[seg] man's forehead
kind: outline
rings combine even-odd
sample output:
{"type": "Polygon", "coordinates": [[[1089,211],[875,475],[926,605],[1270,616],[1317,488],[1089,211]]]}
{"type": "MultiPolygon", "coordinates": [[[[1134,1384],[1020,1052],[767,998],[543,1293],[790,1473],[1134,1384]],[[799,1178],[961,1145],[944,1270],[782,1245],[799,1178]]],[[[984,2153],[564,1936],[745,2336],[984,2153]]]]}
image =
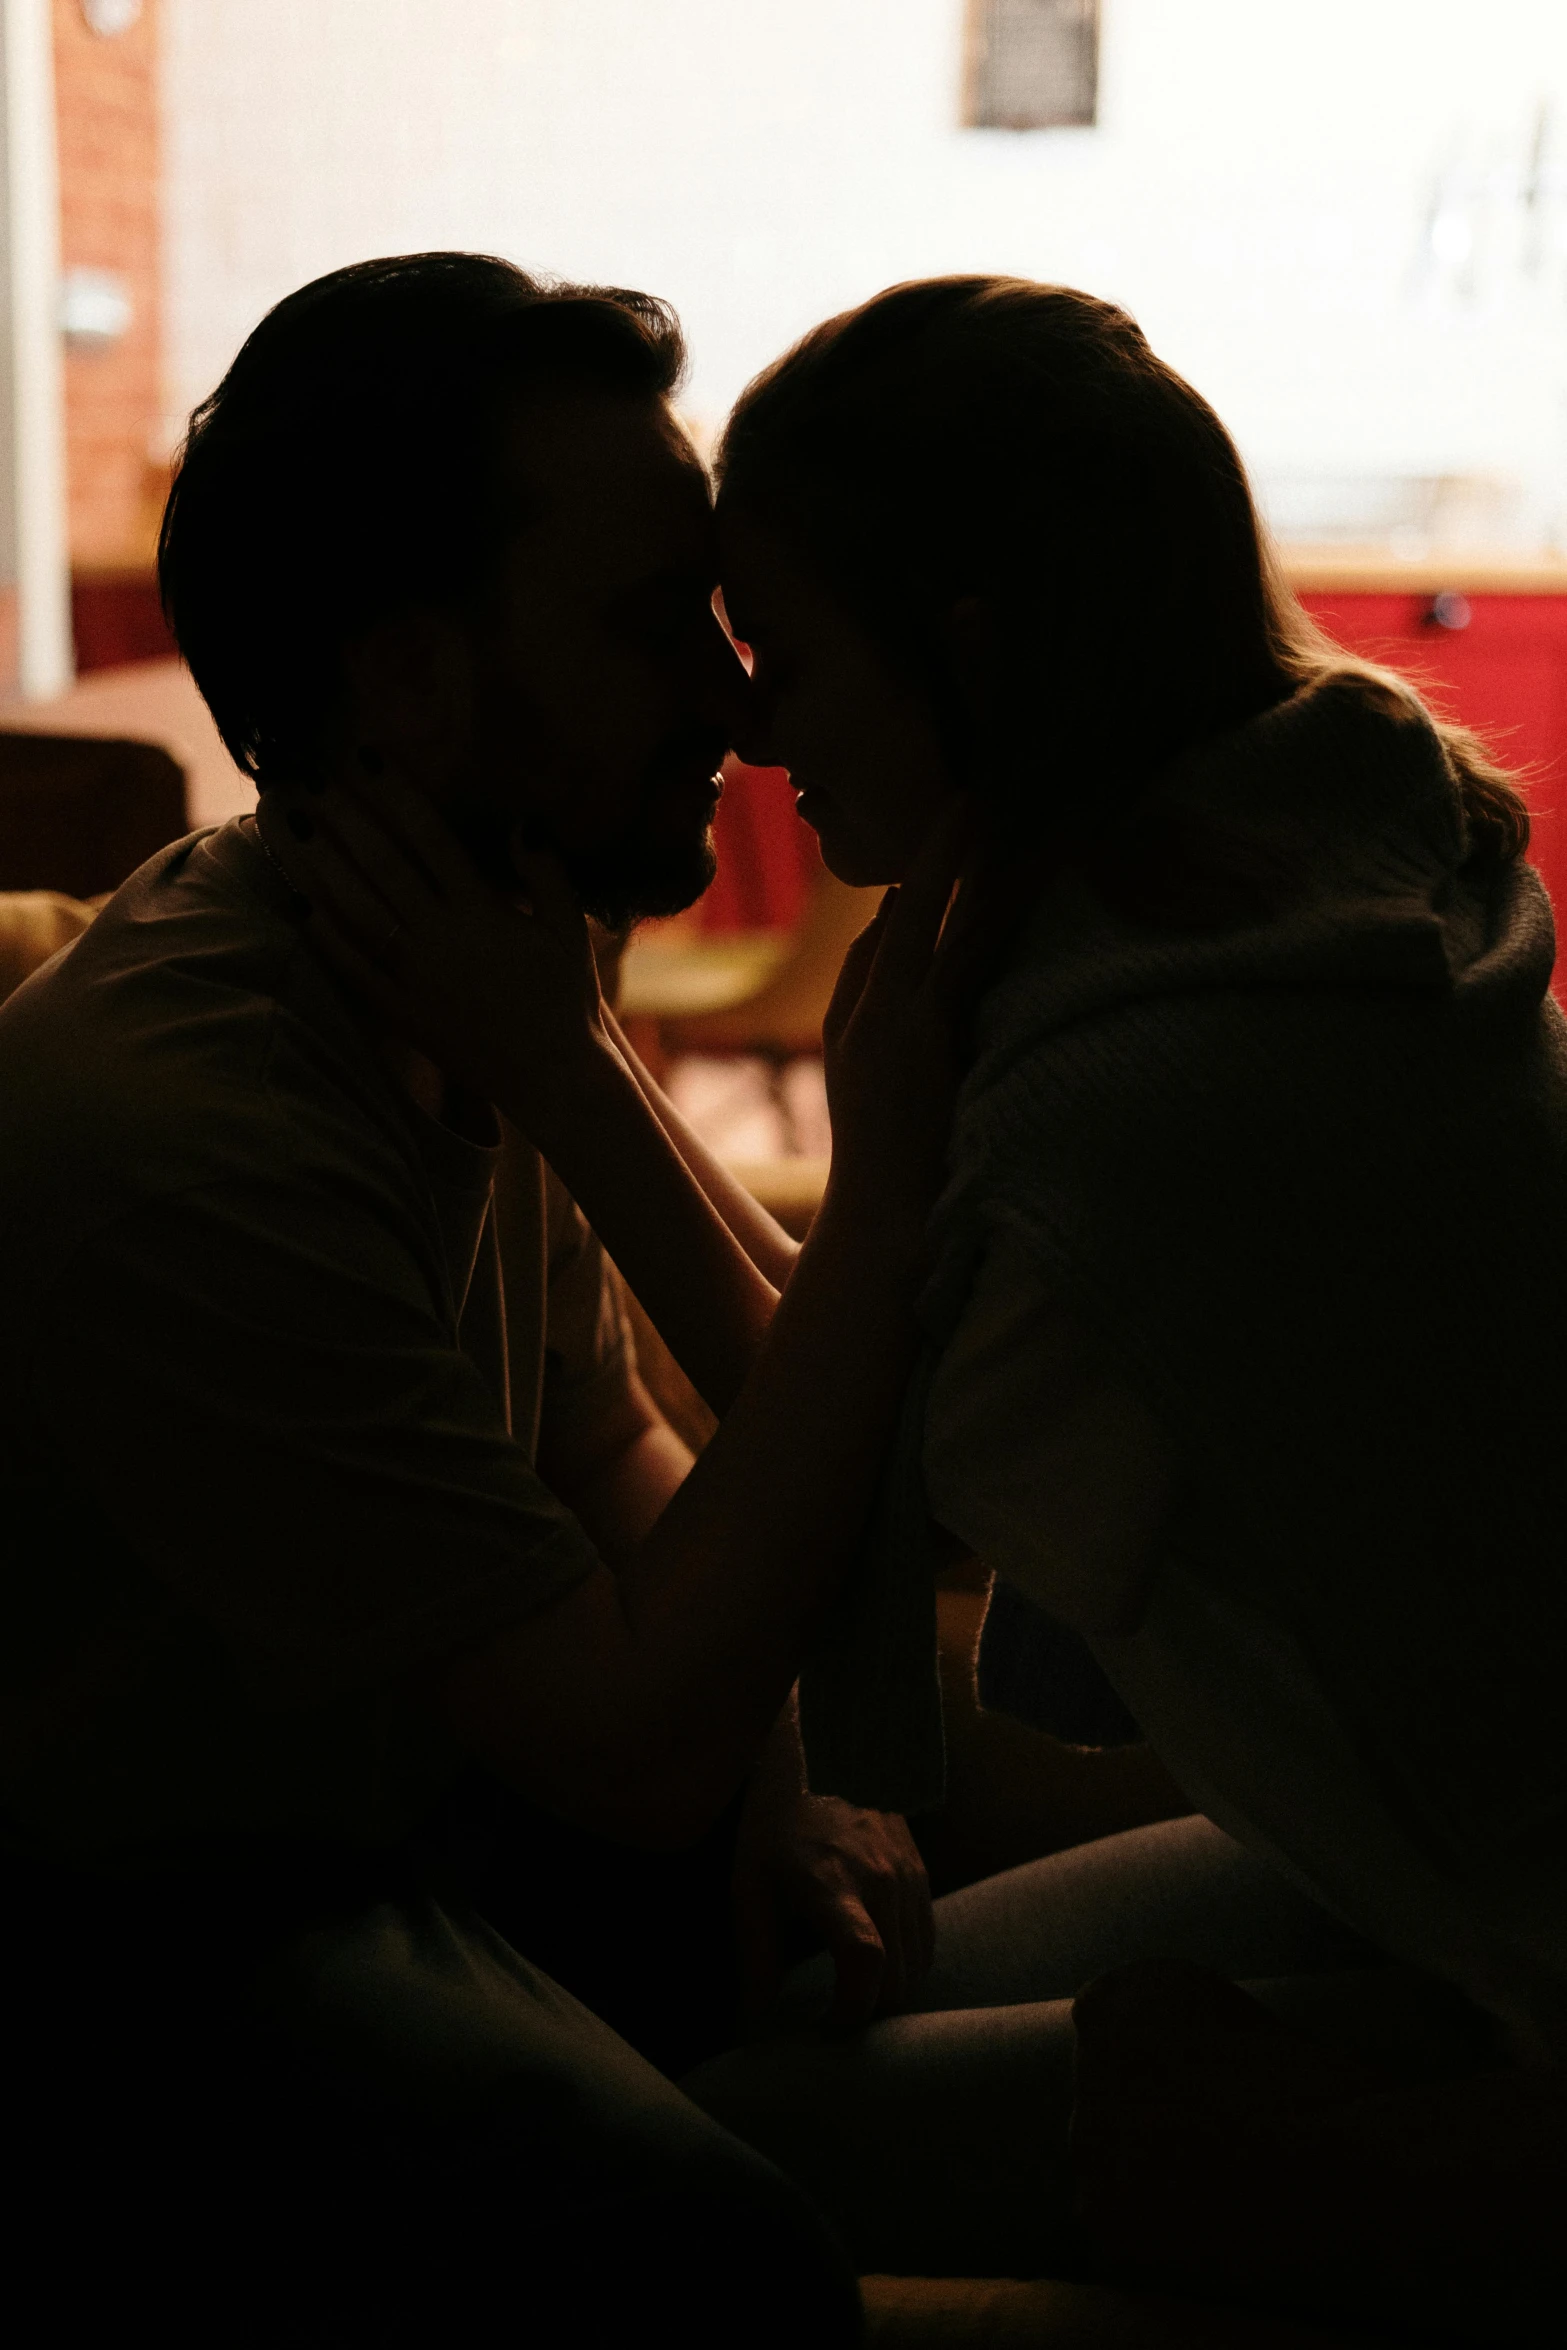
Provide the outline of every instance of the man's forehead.
{"type": "Polygon", "coordinates": [[[695,452],[665,405],[659,401],[566,393],[519,407],[507,431],[507,468],[526,517],[521,544],[535,556],[546,553],[583,574],[623,581],[659,570],[715,566],[713,524],[707,479],[695,452]]]}

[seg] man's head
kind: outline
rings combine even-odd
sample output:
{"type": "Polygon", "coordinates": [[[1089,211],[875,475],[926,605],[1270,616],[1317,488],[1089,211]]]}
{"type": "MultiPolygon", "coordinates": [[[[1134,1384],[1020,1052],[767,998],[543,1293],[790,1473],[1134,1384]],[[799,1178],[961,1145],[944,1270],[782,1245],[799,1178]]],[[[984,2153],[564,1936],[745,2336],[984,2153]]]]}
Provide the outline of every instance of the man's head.
{"type": "Polygon", "coordinates": [[[323,780],[344,762],[394,762],[431,794],[498,877],[513,828],[560,853],[588,909],[613,922],[690,903],[711,877],[712,776],[735,729],[745,678],[710,605],[716,574],[706,477],[668,407],[686,356],[673,313],[645,294],[538,283],[501,259],[444,252],[363,263],[307,285],[267,315],[192,421],[163,524],[159,573],[170,624],[234,758],[262,789],[323,780]]]}

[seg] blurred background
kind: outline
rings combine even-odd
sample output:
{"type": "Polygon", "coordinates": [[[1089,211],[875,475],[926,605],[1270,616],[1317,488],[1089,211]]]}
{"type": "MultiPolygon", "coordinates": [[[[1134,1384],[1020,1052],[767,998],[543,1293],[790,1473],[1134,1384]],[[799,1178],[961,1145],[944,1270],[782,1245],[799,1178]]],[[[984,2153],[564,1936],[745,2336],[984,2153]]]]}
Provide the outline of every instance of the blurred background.
{"type": "MultiPolygon", "coordinates": [[[[215,821],[247,803],[165,641],[150,574],[159,508],[184,419],[268,305],[310,276],[370,253],[444,245],[488,248],[539,270],[649,287],[676,303],[695,353],[684,407],[705,441],[748,376],[814,320],[906,276],[977,268],[1065,280],[1124,303],[1236,432],[1301,591],[1348,643],[1401,663],[1533,774],[1540,865],[1567,907],[1567,855],[1555,841],[1556,778],[1567,771],[1567,6],[1551,0],[813,0],[3,0],[0,201],[0,725],[14,737],[153,742],[182,770],[189,819],[215,821]]],[[[639,940],[627,971],[628,1000],[665,1062],[711,1061],[701,1084],[738,1102],[743,1158],[820,1149],[819,1109],[791,1068],[854,908],[832,904],[781,778],[735,774],[724,806],[720,884],[684,929],[639,940]],[[735,1072],[748,1055],[763,1072],[748,1094],[735,1072]]],[[[0,850],[0,888],[66,884],[54,873],[0,850]]]]}

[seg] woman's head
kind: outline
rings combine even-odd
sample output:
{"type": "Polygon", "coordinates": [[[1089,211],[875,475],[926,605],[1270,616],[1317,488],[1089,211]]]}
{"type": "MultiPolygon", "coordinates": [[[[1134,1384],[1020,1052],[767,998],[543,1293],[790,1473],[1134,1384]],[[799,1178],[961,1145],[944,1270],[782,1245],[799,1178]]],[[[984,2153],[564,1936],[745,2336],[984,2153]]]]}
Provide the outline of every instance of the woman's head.
{"type": "MultiPolygon", "coordinates": [[[[1016,830],[1084,840],[1124,813],[1151,777],[1185,751],[1274,705],[1310,677],[1351,663],[1324,639],[1275,575],[1236,448],[1210,406],[1153,352],[1128,314],[1086,294],[1016,279],[969,276],[904,284],[818,327],[746,389],[718,450],[726,602],[737,634],[754,646],[757,732],[748,754],[790,766],[831,865],[853,881],[895,878],[948,784],[975,790],[1016,830]]],[[[1514,854],[1523,810],[1475,748],[1454,734],[1454,747],[1504,813],[1514,854]]]]}

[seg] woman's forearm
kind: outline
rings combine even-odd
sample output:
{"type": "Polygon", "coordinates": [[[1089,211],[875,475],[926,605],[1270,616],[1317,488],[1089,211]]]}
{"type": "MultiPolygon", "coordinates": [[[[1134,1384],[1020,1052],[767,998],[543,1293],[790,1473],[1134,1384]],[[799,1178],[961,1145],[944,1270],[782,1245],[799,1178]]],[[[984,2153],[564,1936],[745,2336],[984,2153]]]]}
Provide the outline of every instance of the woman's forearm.
{"type": "Polygon", "coordinates": [[[498,1105],[520,1124],[528,1119],[538,1144],[590,1222],[674,1356],[712,1409],[721,1416],[729,1409],[750,1371],[777,1304],[777,1294],[698,1184],[628,1067],[607,1048],[584,1066],[578,1086],[547,1123],[532,1115],[526,1098],[498,1105]]]}
{"type": "Polygon", "coordinates": [[[781,1290],[792,1272],[799,1245],[703,1142],[641,1062],[612,1013],[605,1011],[605,1026],[657,1120],[718,1216],[760,1273],[775,1290],[781,1290]]]}

